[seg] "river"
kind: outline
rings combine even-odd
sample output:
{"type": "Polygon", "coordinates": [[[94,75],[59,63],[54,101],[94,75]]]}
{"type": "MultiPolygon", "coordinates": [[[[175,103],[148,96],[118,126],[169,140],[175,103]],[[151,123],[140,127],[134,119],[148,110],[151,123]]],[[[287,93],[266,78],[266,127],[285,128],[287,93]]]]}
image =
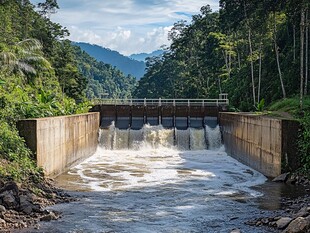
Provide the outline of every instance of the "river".
{"type": "Polygon", "coordinates": [[[219,144],[220,137],[218,128],[207,132],[209,139],[205,140],[202,133],[197,130],[180,131],[174,136],[171,131],[160,128],[145,127],[143,132],[111,129],[107,131],[101,131],[101,145],[93,156],[56,179],[57,185],[65,189],[74,196],[79,197],[78,201],[54,206],[50,208],[62,212],[63,216],[60,220],[42,223],[39,230],[32,229],[28,232],[121,232],[140,232],[144,233],[163,232],[175,233],[180,232],[229,232],[237,228],[244,232],[264,233],[277,231],[262,227],[254,227],[244,224],[247,221],[266,214],[271,210],[280,208],[281,187],[274,184],[266,183],[267,179],[260,173],[240,163],[226,154],[224,147],[219,144]],[[178,141],[173,144],[173,137],[178,141]],[[193,150],[186,150],[189,146],[193,150]],[[204,149],[208,145],[209,149],[204,149]],[[190,144],[186,145],[181,142],[190,144]]]}

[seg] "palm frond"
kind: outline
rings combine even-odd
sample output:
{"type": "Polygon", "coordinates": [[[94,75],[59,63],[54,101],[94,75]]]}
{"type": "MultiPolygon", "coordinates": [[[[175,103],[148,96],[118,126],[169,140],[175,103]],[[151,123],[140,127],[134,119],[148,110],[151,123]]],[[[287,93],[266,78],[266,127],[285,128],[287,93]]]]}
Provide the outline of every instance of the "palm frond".
{"type": "Polygon", "coordinates": [[[17,60],[17,59],[14,53],[10,52],[1,52],[0,55],[0,62],[2,66],[8,66],[6,65],[10,66],[10,65],[14,66],[16,64],[17,60]]]}
{"type": "Polygon", "coordinates": [[[32,39],[32,38],[30,39],[26,39],[17,43],[17,45],[23,49],[26,54],[26,52],[37,51],[41,51],[43,47],[41,43],[36,39],[32,39]]]}
{"type": "Polygon", "coordinates": [[[29,73],[36,74],[36,70],[30,65],[22,61],[18,61],[16,67],[17,65],[17,69],[24,72],[29,73]]]}

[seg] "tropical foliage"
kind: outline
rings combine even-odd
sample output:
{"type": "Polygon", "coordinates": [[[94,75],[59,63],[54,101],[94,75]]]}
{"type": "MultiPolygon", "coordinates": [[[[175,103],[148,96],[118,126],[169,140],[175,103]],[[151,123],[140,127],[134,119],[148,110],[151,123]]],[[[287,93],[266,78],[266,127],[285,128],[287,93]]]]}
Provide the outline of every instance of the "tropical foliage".
{"type": "Polygon", "coordinates": [[[59,8],[56,0],[48,0],[38,4],[36,8],[27,0],[1,0],[0,5],[0,125],[0,178],[12,178],[16,180],[26,180],[40,174],[40,169],[36,168],[30,151],[25,145],[24,141],[18,134],[16,123],[19,119],[28,118],[54,116],[77,113],[88,111],[90,104],[87,98],[99,98],[104,96],[113,97],[129,97],[136,81],[131,77],[126,77],[119,71],[109,65],[98,62],[85,53],[80,48],[73,46],[65,37],[70,34],[67,29],[58,24],[51,21],[50,16],[59,8]]]}
{"type": "Polygon", "coordinates": [[[235,108],[245,111],[254,110],[263,98],[266,106],[272,102],[284,98],[299,95],[301,108],[302,106],[303,96],[308,94],[309,58],[309,1],[302,0],[298,1],[244,0],[220,0],[220,12],[212,12],[209,6],[202,7],[200,15],[195,15],[190,23],[182,21],[175,23],[170,33],[171,46],[167,48],[164,55],[147,60],[147,72],[141,80],[134,95],[138,97],[209,98],[217,98],[219,93],[228,93],[230,101],[235,108]]]}
{"type": "MultiPolygon", "coordinates": [[[[301,117],[306,113],[302,120],[304,128],[300,141],[305,166],[310,169],[309,138],[309,110],[305,101],[309,101],[304,97],[309,95],[309,50],[310,2],[306,0],[295,1],[291,0],[280,1],[266,0],[220,0],[220,8],[218,12],[212,12],[209,6],[202,7],[200,15],[195,15],[190,23],[182,21],[175,23],[170,33],[171,46],[167,48],[163,55],[148,60],[146,73],[140,81],[134,95],[141,98],[147,97],[158,98],[217,98],[219,93],[228,93],[232,109],[243,111],[261,111],[270,104],[282,99],[291,98],[285,102],[298,102],[298,108],[293,110],[296,117],[301,117]]],[[[288,109],[293,106],[286,105],[288,109]]]]}

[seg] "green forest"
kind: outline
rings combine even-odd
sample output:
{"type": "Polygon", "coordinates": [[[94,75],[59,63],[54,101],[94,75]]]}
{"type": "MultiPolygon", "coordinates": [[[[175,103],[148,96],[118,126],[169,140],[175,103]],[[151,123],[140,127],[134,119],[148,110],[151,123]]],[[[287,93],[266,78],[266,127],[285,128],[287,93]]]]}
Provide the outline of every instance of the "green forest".
{"type": "MultiPolygon", "coordinates": [[[[219,93],[227,93],[231,104],[230,109],[240,111],[257,111],[270,104],[283,99],[295,98],[299,107],[299,112],[304,115],[303,125],[309,129],[310,121],[309,97],[309,1],[305,0],[292,1],[250,0],[220,0],[220,10],[214,13],[208,5],[202,7],[200,14],[193,16],[191,22],[180,21],[175,23],[169,34],[171,45],[166,48],[163,55],[147,59],[146,74],[138,83],[135,77],[125,75],[115,67],[96,60],[66,39],[70,32],[63,26],[50,20],[51,14],[55,14],[59,7],[56,0],[47,0],[35,6],[28,0],[0,0],[0,147],[0,178],[12,178],[16,180],[27,180],[32,177],[41,177],[42,172],[34,164],[30,150],[26,147],[24,141],[18,134],[16,123],[19,119],[28,118],[54,116],[87,112],[91,106],[92,100],[104,98],[218,98],[219,93]]],[[[309,169],[310,137],[309,130],[305,130],[302,136],[301,150],[309,169]]]]}
{"type": "Polygon", "coordinates": [[[87,112],[91,106],[90,100],[100,98],[131,98],[131,93],[137,82],[134,77],[126,76],[118,70],[110,65],[99,62],[66,39],[69,34],[68,30],[59,24],[50,21],[50,15],[55,13],[59,7],[56,0],[47,0],[35,6],[31,4],[29,0],[0,0],[0,7],[0,126],[0,178],[12,178],[16,180],[26,180],[30,177],[40,177],[41,171],[35,167],[30,150],[25,146],[24,141],[18,134],[16,123],[19,119],[39,117],[45,117],[87,112]]]}
{"type": "Polygon", "coordinates": [[[242,0],[220,0],[220,11],[212,12],[210,6],[202,6],[200,14],[193,16],[191,22],[180,21],[175,24],[169,35],[171,46],[167,47],[164,55],[148,59],[147,66],[147,73],[140,82],[134,94],[136,97],[169,98],[217,98],[219,93],[228,93],[229,99],[233,107],[242,111],[254,111],[263,99],[267,105],[277,100],[297,96],[302,98],[309,93],[309,10],[309,1],[288,1],[252,0],[248,1],[242,0]]]}
{"type": "Polygon", "coordinates": [[[175,23],[169,35],[171,43],[162,56],[148,58],[146,72],[134,93],[134,97],[145,98],[218,98],[220,93],[227,93],[231,111],[256,111],[261,112],[267,108],[273,111],[289,112],[293,117],[300,120],[303,128],[300,134],[299,146],[304,168],[310,170],[310,118],[309,75],[309,14],[310,2],[306,0],[285,0],[281,1],[267,0],[219,0],[220,8],[218,12],[213,12],[208,5],[202,7],[200,14],[193,16],[191,22],[180,21],[175,23]]]}

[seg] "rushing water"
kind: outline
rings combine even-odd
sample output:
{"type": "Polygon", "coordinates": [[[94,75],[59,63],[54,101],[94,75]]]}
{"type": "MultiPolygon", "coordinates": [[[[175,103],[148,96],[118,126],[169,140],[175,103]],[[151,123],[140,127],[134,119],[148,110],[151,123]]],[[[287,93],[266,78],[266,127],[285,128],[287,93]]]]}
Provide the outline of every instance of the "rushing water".
{"type": "Polygon", "coordinates": [[[253,187],[264,183],[266,179],[263,175],[238,162],[226,154],[220,143],[221,139],[218,128],[178,130],[147,126],[140,130],[119,130],[112,126],[107,130],[101,130],[100,137],[100,146],[95,155],[88,159],[57,179],[58,185],[72,192],[80,197],[79,201],[55,206],[54,209],[63,212],[64,217],[56,223],[43,223],[40,230],[32,230],[31,232],[167,232],[229,232],[235,228],[239,228],[244,232],[272,232],[270,229],[251,227],[243,223],[248,220],[263,213],[256,200],[264,194],[253,187]]]}

